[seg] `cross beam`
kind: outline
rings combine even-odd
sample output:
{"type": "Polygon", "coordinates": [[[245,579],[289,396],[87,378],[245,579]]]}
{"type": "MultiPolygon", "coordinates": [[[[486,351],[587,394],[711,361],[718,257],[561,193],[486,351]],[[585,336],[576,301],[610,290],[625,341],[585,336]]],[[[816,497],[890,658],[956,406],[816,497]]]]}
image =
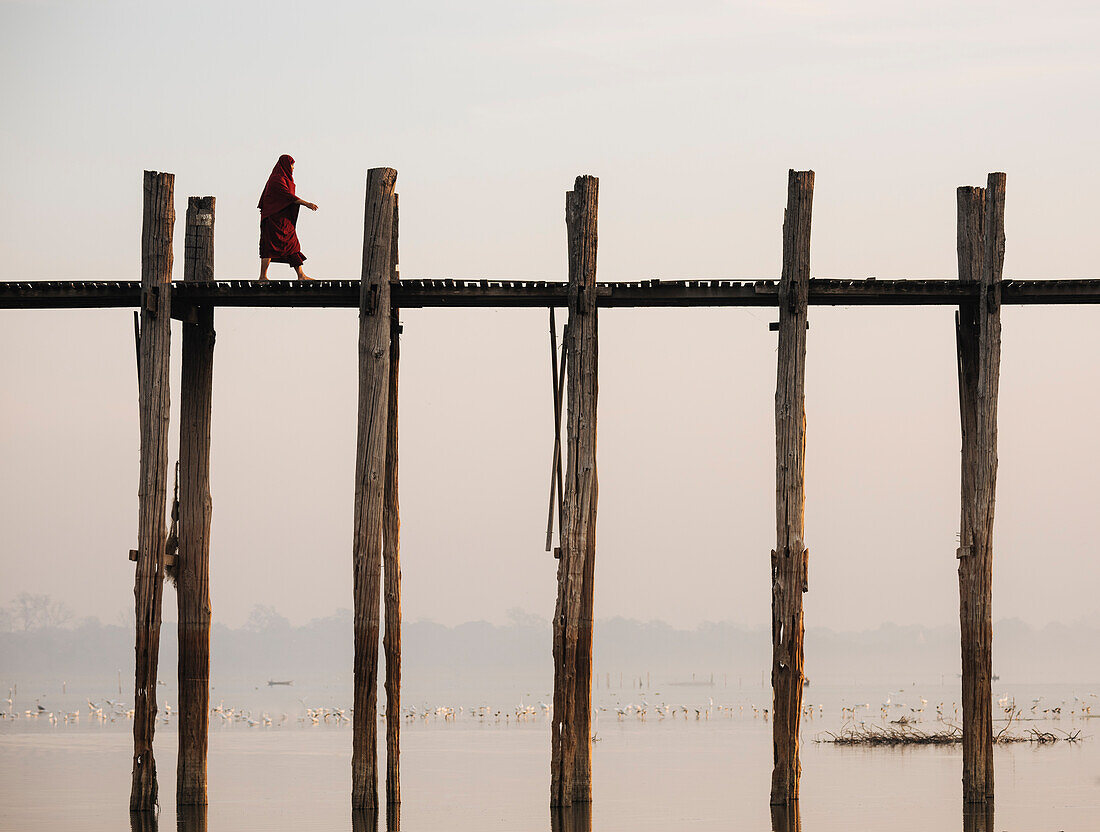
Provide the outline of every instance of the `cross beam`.
{"type": "MultiPolygon", "coordinates": [[[[172,283],[174,314],[183,315],[190,306],[255,307],[310,307],[359,308],[360,280],[266,281],[245,280],[192,284],[172,283]]],[[[654,280],[596,283],[596,306],[603,308],[636,307],[665,307],[778,306],[779,281],[768,279],[745,281],[715,279],[670,281],[654,280]]],[[[419,279],[395,281],[392,285],[392,303],[399,308],[453,307],[567,307],[567,282],[505,280],[419,279]]],[[[812,278],[809,283],[809,305],[860,306],[956,305],[977,298],[978,289],[954,279],[854,279],[812,278]]],[[[0,281],[0,308],[132,308],[143,306],[140,281],[0,281]]],[[[1011,305],[1100,303],[1100,279],[1002,280],[1001,303],[1011,305]]]]}

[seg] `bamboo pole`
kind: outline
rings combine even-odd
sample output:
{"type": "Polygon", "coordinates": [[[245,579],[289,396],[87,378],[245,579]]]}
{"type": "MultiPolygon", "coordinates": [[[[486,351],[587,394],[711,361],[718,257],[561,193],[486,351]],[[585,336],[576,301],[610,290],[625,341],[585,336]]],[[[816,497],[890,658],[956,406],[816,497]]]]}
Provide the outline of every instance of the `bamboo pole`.
{"type": "Polygon", "coordinates": [[[174,174],[145,171],[142,236],[142,310],[139,371],[140,469],[139,476],[139,527],[135,589],[135,664],[134,747],[130,809],[134,811],[153,811],[157,805],[156,769],[152,746],[157,712],[156,691],[166,539],[165,519],[168,467],[170,312],[170,284],[173,260],[172,241],[175,215],[173,206],[174,174]]]}
{"type": "Polygon", "coordinates": [[[567,424],[567,464],[564,491],[564,518],[561,530],[562,554],[558,569],[558,589],[554,625],[555,678],[551,768],[551,806],[567,806],[591,801],[591,738],[590,734],[592,625],[597,492],[596,449],[597,375],[597,317],[595,283],[596,274],[598,178],[580,175],[565,202],[569,248],[569,318],[565,344],[568,387],[567,424]]]}
{"type": "Polygon", "coordinates": [[[959,281],[980,283],[979,301],[961,306],[956,318],[962,439],[960,545],[957,552],[960,598],[963,725],[963,802],[974,804],[993,800],[994,789],[992,713],[992,627],[991,600],[993,551],[992,546],[997,465],[997,405],[999,384],[1001,280],[1005,245],[1004,226],[1005,174],[990,173],[986,189],[966,187],[957,189],[959,281]]]}
{"type": "Polygon", "coordinates": [[[775,398],[777,547],[772,553],[772,601],[773,770],[770,801],[775,806],[798,800],[800,771],[799,752],[799,729],[804,678],[803,661],[803,594],[805,590],[808,554],[803,541],[805,422],[804,391],[811,224],[814,171],[790,171],[788,183],[788,195],[783,230],[783,267],[779,290],[779,323],[777,389],[775,398]]]}
{"type": "Polygon", "coordinates": [[[378,167],[367,172],[362,277],[360,292],[358,426],[355,485],[353,555],[354,643],[352,790],[352,809],[377,809],[377,674],[380,592],[383,546],[383,510],[385,486],[391,319],[390,282],[392,275],[392,232],[396,170],[378,167]]]}
{"type": "MultiPolygon", "coordinates": [[[[400,694],[401,678],[401,606],[400,525],[398,481],[398,388],[401,326],[399,310],[394,306],[390,319],[390,361],[389,365],[383,530],[384,608],[385,621],[384,642],[385,662],[387,774],[386,778],[387,816],[397,811],[396,804],[400,804],[400,738],[401,716],[400,694]]],[[[398,196],[395,192],[393,199],[393,222],[391,238],[391,273],[394,280],[398,278],[398,196]]]]}
{"type": "MultiPolygon", "coordinates": [[[[209,553],[212,504],[209,485],[213,354],[215,342],[212,305],[196,308],[194,322],[183,322],[181,385],[179,547],[175,571],[178,617],[179,738],[176,805],[181,806],[207,805],[207,769],[211,608],[209,589],[209,553]]],[[[184,275],[185,282],[208,282],[214,279],[214,229],[215,197],[189,197],[186,217],[184,275]]]]}

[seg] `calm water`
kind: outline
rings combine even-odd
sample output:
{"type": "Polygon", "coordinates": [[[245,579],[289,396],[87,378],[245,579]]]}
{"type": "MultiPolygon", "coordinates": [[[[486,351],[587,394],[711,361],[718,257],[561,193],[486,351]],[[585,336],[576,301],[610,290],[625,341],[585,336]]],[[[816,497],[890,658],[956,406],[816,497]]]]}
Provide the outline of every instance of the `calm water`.
{"type": "MultiPolygon", "coordinates": [[[[483,718],[469,714],[477,699],[452,699],[453,720],[431,713],[406,723],[402,733],[402,827],[406,830],[711,830],[968,830],[1100,830],[1100,753],[1095,739],[1038,747],[1026,744],[996,748],[997,800],[993,826],[986,817],[963,819],[959,748],[853,749],[815,743],[813,738],[842,726],[841,705],[870,704],[857,719],[881,725],[880,705],[890,696],[892,719],[923,705],[921,728],[937,729],[935,705],[943,700],[948,720],[958,691],[930,687],[899,690],[807,689],[806,702],[822,705],[813,719],[803,718],[801,817],[772,817],[768,797],[771,762],[770,726],[760,713],[768,692],[686,688],[670,692],[599,691],[594,756],[594,803],[590,810],[554,820],[548,809],[549,728],[536,697],[523,692],[504,693],[483,718]],[[513,715],[521,697],[536,713],[518,722],[513,715]],[[657,703],[688,707],[662,718],[657,703]]],[[[249,717],[259,724],[215,717],[210,735],[210,810],[180,826],[192,832],[252,832],[256,830],[373,830],[371,819],[353,818],[350,809],[350,724],[309,720],[300,699],[304,691],[291,688],[253,691],[249,717]]],[[[76,725],[22,717],[0,723],[0,830],[113,832],[130,828],[128,805],[132,724],[123,716],[113,723],[89,721],[83,697],[72,699],[84,712],[76,725]]],[[[1098,722],[1079,712],[1093,687],[1023,686],[1006,692],[1027,710],[1036,696],[1043,696],[1033,720],[1018,726],[1091,733],[1098,722]],[[1042,720],[1042,709],[1062,705],[1061,718],[1042,720]]],[[[160,829],[173,829],[176,738],[174,719],[158,726],[156,748],[161,794],[160,829]]],[[[382,815],[378,827],[396,826],[382,815]]]]}

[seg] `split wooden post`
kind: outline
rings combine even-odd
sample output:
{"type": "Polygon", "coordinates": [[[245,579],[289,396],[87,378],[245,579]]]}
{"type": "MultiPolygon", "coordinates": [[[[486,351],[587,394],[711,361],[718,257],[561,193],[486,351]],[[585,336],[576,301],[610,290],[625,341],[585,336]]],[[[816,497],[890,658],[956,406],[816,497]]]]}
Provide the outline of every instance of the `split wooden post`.
{"type": "Polygon", "coordinates": [[[567,463],[564,490],[564,517],[561,529],[562,552],[558,570],[558,588],[554,624],[555,687],[552,729],[551,806],[564,806],[591,801],[591,668],[594,570],[597,496],[596,433],[598,355],[596,286],[598,178],[580,175],[565,200],[569,253],[568,324],[565,342],[568,387],[567,424],[567,463]]]}
{"type": "MultiPolygon", "coordinates": [[[[209,587],[209,554],[212,502],[209,488],[212,385],[212,369],[215,339],[213,306],[207,305],[196,307],[192,320],[183,322],[181,375],[179,548],[174,572],[177,595],[178,627],[179,740],[176,802],[178,806],[205,806],[207,802],[207,770],[211,609],[209,587]]],[[[184,277],[185,282],[209,282],[214,280],[214,233],[215,197],[189,197],[185,228],[184,277]]]]}
{"type": "MultiPolygon", "coordinates": [[[[385,662],[387,775],[386,784],[388,815],[395,811],[395,806],[400,803],[400,737],[401,717],[400,696],[401,674],[401,609],[400,524],[398,485],[398,386],[401,324],[399,309],[393,306],[390,317],[390,355],[389,366],[383,526],[384,614],[385,618],[384,642],[385,662]]],[[[395,192],[393,199],[393,221],[391,237],[391,278],[396,281],[398,276],[398,196],[395,192]]]]}
{"type": "Polygon", "coordinates": [[[174,219],[174,174],[144,171],[141,282],[141,328],[139,376],[140,468],[139,493],[139,526],[135,589],[135,664],[134,749],[130,806],[131,811],[154,811],[157,805],[157,777],[152,745],[157,714],[156,691],[166,539],[165,517],[168,473],[168,434],[170,410],[169,380],[172,250],[174,219]]]}
{"type": "Polygon", "coordinates": [[[957,194],[959,280],[979,284],[979,300],[962,305],[956,317],[961,426],[962,431],[960,547],[957,551],[960,599],[963,725],[963,794],[965,803],[984,803],[994,796],[992,709],[992,625],[991,604],[994,512],[997,465],[997,408],[999,383],[1001,282],[1005,246],[1004,215],[1006,176],[1002,173],[990,173],[986,188],[960,187],[957,194]]]}
{"type": "Polygon", "coordinates": [[[770,801],[775,806],[798,800],[800,775],[799,730],[804,680],[803,625],[803,594],[806,589],[808,554],[803,541],[805,424],[805,367],[811,224],[814,171],[790,171],[783,229],[783,261],[779,295],[778,364],[775,404],[777,547],[771,554],[772,596],[773,771],[770,801]]]}
{"type": "Polygon", "coordinates": [[[374,168],[367,173],[365,219],[359,317],[359,379],[353,551],[354,643],[352,791],[352,809],[377,809],[377,670],[385,489],[391,321],[392,234],[396,171],[390,168],[374,168]]]}

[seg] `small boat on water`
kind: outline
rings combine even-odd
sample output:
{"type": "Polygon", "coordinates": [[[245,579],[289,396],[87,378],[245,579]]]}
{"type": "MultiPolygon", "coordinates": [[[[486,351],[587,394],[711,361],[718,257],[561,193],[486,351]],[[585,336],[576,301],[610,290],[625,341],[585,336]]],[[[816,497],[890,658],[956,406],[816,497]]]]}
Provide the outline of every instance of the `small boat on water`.
{"type": "Polygon", "coordinates": [[[277,680],[268,680],[267,685],[270,686],[288,686],[293,685],[293,680],[287,680],[283,681],[277,680]]]}

